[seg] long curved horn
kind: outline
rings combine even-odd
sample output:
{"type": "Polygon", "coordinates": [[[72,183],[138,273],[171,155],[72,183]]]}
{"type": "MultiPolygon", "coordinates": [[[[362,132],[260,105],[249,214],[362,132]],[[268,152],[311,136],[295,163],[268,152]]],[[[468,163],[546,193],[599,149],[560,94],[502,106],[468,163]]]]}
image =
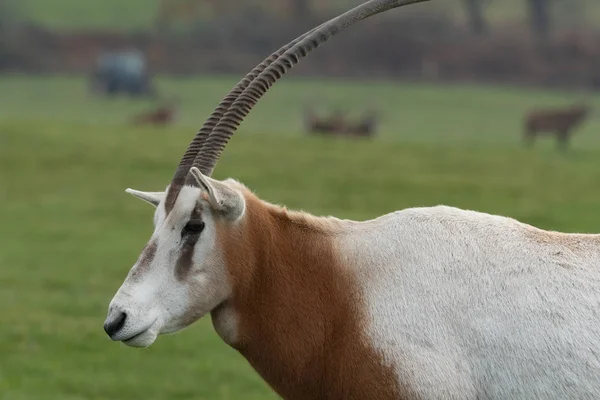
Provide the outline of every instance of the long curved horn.
{"type": "Polygon", "coordinates": [[[192,165],[195,158],[198,154],[206,140],[210,135],[213,129],[219,122],[223,116],[234,102],[248,86],[266,68],[294,45],[318,28],[317,27],[284,46],[265,59],[233,87],[231,91],[227,94],[202,126],[190,143],[179,164],[172,180],[171,187],[177,187],[183,185],[187,174],[192,165]]]}
{"type": "Polygon", "coordinates": [[[233,134],[258,101],[268,90],[271,86],[304,57],[311,51],[319,46],[337,33],[359,21],[391,9],[428,0],[371,0],[325,23],[300,37],[290,44],[295,43],[278,58],[266,68],[248,85],[234,102],[216,125],[193,161],[193,166],[197,167],[205,175],[210,176],[222,151],[233,134]]]}

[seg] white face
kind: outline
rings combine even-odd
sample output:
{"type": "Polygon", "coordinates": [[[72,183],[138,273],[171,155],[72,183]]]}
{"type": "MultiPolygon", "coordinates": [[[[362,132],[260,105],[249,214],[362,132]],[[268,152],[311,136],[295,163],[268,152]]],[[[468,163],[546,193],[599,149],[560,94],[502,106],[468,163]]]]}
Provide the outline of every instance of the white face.
{"type": "Polygon", "coordinates": [[[216,239],[215,213],[205,189],[183,186],[171,211],[166,215],[164,201],[165,193],[132,193],[156,205],[158,201],[154,219],[155,229],[153,234],[123,283],[110,303],[104,331],[113,339],[134,347],[146,347],[152,344],[159,334],[176,332],[191,324],[226,300],[230,294],[227,272],[216,239]]]}

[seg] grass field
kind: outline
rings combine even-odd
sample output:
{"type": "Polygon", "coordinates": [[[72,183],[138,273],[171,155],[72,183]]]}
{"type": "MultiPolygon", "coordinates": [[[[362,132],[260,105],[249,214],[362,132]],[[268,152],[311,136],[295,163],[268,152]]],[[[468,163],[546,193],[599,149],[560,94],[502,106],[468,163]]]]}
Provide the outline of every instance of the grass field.
{"type": "MultiPolygon", "coordinates": [[[[126,31],[147,29],[153,26],[158,10],[159,0],[129,0],[125,2],[118,0],[106,0],[98,2],[75,0],[3,0],[14,4],[22,18],[35,22],[47,27],[67,30],[82,29],[117,29],[126,31]]],[[[555,17],[561,21],[566,22],[586,23],[595,26],[600,20],[600,4],[594,0],[578,0],[566,2],[557,2],[555,6],[555,17]],[[581,3],[585,8],[577,8],[581,3]]],[[[526,1],[522,0],[503,0],[489,2],[485,13],[492,23],[503,23],[509,21],[526,21],[527,15],[526,1]]],[[[421,6],[422,11],[426,7],[434,11],[443,11],[449,13],[460,19],[464,19],[464,8],[462,0],[444,0],[421,6]]],[[[330,2],[332,9],[345,10],[363,2],[363,0],[336,0],[330,2]]],[[[315,0],[314,5],[319,8],[328,7],[315,0]]],[[[406,13],[419,8],[415,7],[401,12],[406,13]]],[[[264,0],[264,4],[269,4],[269,0],[264,0]]]]}
{"type": "MultiPolygon", "coordinates": [[[[73,78],[32,78],[11,76],[0,78],[0,303],[3,311],[0,326],[0,400],[78,399],[274,399],[273,394],[237,353],[220,342],[207,318],[177,335],[161,337],[150,349],[136,350],[109,341],[102,329],[107,305],[151,233],[151,207],[123,192],[126,187],[157,191],[167,184],[181,155],[198,126],[236,80],[228,77],[161,81],[161,87],[180,96],[185,106],[179,124],[167,129],[134,129],[122,122],[132,112],[148,105],[123,99],[114,103],[85,96],[84,80],[73,78]]],[[[286,79],[269,93],[234,137],[216,170],[215,177],[235,176],[266,199],[319,214],[333,214],[342,218],[365,219],[406,207],[444,204],[511,216],[544,228],[567,231],[600,232],[600,123],[593,119],[576,136],[570,154],[558,154],[549,140],[530,152],[520,148],[519,121],[524,106],[564,104],[574,97],[557,93],[466,86],[442,87],[384,83],[322,82],[286,79]],[[300,108],[309,98],[354,109],[366,95],[382,108],[385,118],[381,137],[371,141],[328,140],[301,136],[300,108]]]]}

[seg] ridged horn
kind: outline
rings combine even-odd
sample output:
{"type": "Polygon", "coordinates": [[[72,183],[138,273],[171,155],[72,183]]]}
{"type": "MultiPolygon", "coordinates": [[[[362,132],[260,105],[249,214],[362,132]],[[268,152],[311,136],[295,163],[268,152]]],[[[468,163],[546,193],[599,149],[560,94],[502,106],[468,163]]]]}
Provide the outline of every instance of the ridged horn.
{"type": "Polygon", "coordinates": [[[278,58],[260,72],[258,76],[246,87],[220,119],[215,126],[194,159],[192,165],[198,168],[203,174],[210,176],[223,150],[231,137],[244,119],[259,100],[269,89],[280,78],[310,52],[339,32],[357,22],[388,10],[399,7],[430,0],[372,0],[354,8],[308,32],[284,47],[289,47],[278,58]]]}
{"type": "MultiPolygon", "coordinates": [[[[224,98],[205,122],[189,144],[177,168],[171,183],[171,188],[176,188],[181,186],[186,182],[185,179],[192,165],[195,158],[214,128],[237,98],[260,73],[289,49],[317,28],[315,28],[289,43],[278,50],[265,59],[233,87],[229,93],[224,98]]],[[[194,185],[195,181],[190,180],[186,183],[194,185]]]]}

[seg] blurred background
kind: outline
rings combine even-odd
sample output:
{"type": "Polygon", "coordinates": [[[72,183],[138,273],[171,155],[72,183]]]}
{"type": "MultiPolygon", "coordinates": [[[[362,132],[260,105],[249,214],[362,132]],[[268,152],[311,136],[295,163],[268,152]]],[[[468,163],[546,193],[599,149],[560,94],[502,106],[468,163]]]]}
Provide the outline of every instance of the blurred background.
{"type": "MultiPolygon", "coordinates": [[[[235,83],[270,53],[312,27],[362,2],[358,0],[0,0],[0,389],[0,399],[272,399],[276,398],[240,355],[220,341],[207,317],[178,335],[162,337],[150,348],[138,351],[110,341],[102,329],[108,304],[152,232],[152,207],[126,194],[124,189],[164,190],[194,133],[235,83]]],[[[600,3],[593,0],[440,0],[395,10],[359,23],[314,51],[270,90],[247,118],[229,144],[215,172],[216,178],[236,177],[264,199],[320,215],[366,220],[401,208],[443,204],[513,217],[541,228],[571,232],[600,232],[600,122],[598,115],[600,76],[600,3]]]]}

